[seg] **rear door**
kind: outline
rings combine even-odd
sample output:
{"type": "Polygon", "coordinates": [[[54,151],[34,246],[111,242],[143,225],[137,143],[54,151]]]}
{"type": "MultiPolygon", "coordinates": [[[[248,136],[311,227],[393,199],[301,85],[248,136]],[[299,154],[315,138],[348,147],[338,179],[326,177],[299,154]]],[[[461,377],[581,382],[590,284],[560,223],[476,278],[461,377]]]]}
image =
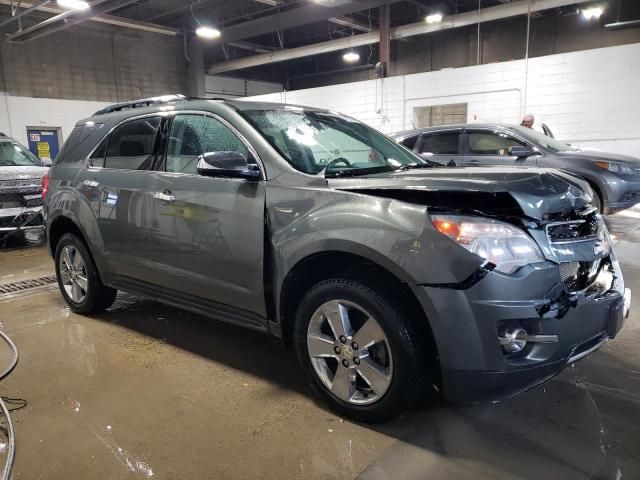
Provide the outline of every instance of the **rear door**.
{"type": "Polygon", "coordinates": [[[463,163],[460,141],[461,129],[452,129],[450,130],[440,130],[432,132],[424,132],[417,140],[414,146],[414,152],[418,153],[423,159],[436,162],[445,166],[461,166],[463,163]]]}
{"type": "Polygon", "coordinates": [[[509,148],[516,146],[527,146],[527,143],[503,130],[477,129],[467,129],[463,138],[464,154],[464,164],[467,166],[514,166],[519,165],[536,166],[535,156],[524,158],[519,158],[509,155],[509,148]]]}
{"type": "Polygon", "coordinates": [[[235,178],[199,176],[196,169],[199,155],[209,152],[224,151],[238,151],[251,163],[256,163],[257,158],[251,147],[232,126],[220,117],[207,113],[179,113],[173,117],[163,162],[155,174],[154,197],[150,206],[151,230],[150,254],[157,273],[154,283],[162,287],[213,302],[265,315],[263,272],[265,182],[235,178]]]}
{"type": "Polygon", "coordinates": [[[97,219],[98,238],[102,239],[101,255],[109,274],[147,282],[156,276],[151,267],[148,256],[149,236],[149,210],[152,203],[153,184],[154,179],[152,170],[159,146],[159,131],[164,120],[160,116],[150,115],[129,120],[116,127],[89,156],[90,167],[80,174],[78,181],[83,194],[90,202],[97,219]]]}

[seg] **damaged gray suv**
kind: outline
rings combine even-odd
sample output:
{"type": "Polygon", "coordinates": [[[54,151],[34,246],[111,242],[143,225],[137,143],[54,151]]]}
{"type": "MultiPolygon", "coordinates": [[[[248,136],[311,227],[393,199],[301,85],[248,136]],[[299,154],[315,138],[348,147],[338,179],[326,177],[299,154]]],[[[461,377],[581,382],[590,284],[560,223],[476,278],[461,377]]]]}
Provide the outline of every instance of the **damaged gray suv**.
{"type": "Polygon", "coordinates": [[[497,400],[522,392],[560,372],[566,365],[593,352],[618,333],[629,310],[629,296],[604,222],[591,203],[593,193],[586,182],[558,170],[521,168],[435,168],[384,135],[355,120],[333,112],[296,106],[171,96],[113,105],[78,123],[46,179],[44,220],[61,292],[74,313],[96,313],[108,308],[121,290],[269,334],[295,346],[299,359],[320,395],[339,413],[371,423],[391,418],[432,392],[457,401],[497,400]]]}

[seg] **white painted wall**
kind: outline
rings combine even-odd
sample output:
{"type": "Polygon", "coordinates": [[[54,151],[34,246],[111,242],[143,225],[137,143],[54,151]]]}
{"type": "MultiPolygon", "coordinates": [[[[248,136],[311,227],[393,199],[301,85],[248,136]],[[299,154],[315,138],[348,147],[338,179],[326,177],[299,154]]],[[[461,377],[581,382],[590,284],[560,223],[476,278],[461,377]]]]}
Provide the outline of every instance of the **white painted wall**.
{"type": "Polygon", "coordinates": [[[103,102],[70,100],[7,96],[0,92],[0,131],[14,138],[23,144],[27,146],[27,127],[60,127],[62,134],[62,141],[66,140],[77,121],[87,117],[108,104],[103,102]]]}
{"type": "Polygon", "coordinates": [[[529,60],[528,69],[524,60],[513,61],[430,72],[302,90],[257,96],[249,99],[292,103],[332,109],[355,117],[387,133],[412,128],[413,107],[455,103],[468,103],[468,122],[500,122],[519,123],[524,112],[532,112],[536,117],[536,126],[545,123],[550,126],[557,138],[578,145],[640,156],[640,43],[534,58],[529,60]]]}

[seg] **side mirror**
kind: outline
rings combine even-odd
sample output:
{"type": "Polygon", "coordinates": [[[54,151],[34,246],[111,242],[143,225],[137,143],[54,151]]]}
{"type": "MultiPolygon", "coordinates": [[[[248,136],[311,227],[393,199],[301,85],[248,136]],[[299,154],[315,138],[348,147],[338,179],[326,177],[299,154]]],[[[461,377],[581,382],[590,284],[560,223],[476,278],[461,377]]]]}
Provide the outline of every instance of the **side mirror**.
{"type": "Polygon", "coordinates": [[[50,158],[44,158],[40,160],[43,167],[51,167],[53,162],[52,161],[50,158]]]}
{"type": "Polygon", "coordinates": [[[513,146],[509,148],[508,152],[510,156],[514,156],[518,158],[526,158],[536,153],[532,150],[524,146],[513,146]]]}
{"type": "Polygon", "coordinates": [[[204,176],[218,176],[251,179],[258,179],[260,176],[260,171],[257,165],[249,165],[245,157],[241,153],[233,151],[220,151],[216,152],[208,152],[199,156],[197,166],[197,173],[204,176]]]}

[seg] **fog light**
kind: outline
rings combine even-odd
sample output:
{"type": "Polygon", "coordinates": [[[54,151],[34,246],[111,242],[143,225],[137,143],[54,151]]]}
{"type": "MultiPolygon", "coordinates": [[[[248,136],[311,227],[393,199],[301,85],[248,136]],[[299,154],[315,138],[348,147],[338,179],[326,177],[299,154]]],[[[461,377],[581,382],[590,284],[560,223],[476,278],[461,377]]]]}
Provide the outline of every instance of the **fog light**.
{"type": "Polygon", "coordinates": [[[500,344],[505,352],[512,353],[520,352],[525,348],[527,341],[528,334],[526,330],[522,328],[508,328],[505,333],[504,336],[498,337],[500,344]]]}

